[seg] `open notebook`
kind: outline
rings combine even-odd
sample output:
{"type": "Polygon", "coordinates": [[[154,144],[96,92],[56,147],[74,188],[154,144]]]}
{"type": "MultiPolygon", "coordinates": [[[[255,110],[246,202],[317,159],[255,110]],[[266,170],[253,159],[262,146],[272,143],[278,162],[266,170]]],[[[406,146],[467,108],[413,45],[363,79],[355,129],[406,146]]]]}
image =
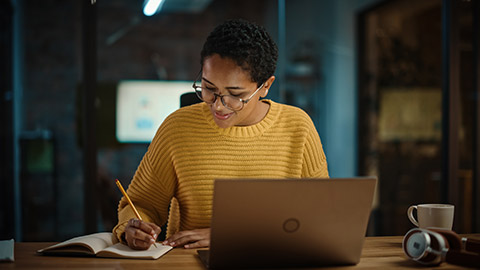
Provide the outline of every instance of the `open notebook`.
{"type": "Polygon", "coordinates": [[[156,244],[157,248],[153,245],[147,250],[134,250],[123,244],[116,241],[116,239],[110,232],[103,232],[82,236],[76,237],[66,241],[38,250],[37,253],[45,255],[70,256],[90,256],[116,258],[145,259],[158,259],[173,248],[170,246],[162,245],[159,243],[156,244]]]}

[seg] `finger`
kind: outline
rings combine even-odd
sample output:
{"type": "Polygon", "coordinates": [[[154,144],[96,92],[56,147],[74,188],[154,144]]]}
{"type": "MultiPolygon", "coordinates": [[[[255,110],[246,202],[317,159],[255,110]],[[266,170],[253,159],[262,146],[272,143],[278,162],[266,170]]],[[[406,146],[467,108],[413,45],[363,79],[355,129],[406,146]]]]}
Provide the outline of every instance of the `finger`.
{"type": "Polygon", "coordinates": [[[203,239],[205,240],[202,240],[195,242],[184,245],[184,248],[189,249],[198,248],[209,247],[210,243],[211,242],[207,239],[203,239]]]}
{"type": "Polygon", "coordinates": [[[148,224],[150,226],[153,231],[153,234],[150,234],[156,239],[161,232],[161,227],[157,225],[154,223],[145,223],[148,224]]]}
{"type": "Polygon", "coordinates": [[[148,233],[145,233],[145,231],[137,229],[136,228],[132,235],[134,239],[137,239],[144,242],[152,244],[154,243],[156,239],[156,235],[152,235],[148,233]]]}
{"type": "Polygon", "coordinates": [[[125,238],[130,247],[137,249],[145,249],[149,248],[151,244],[155,243],[155,238],[149,234],[148,234],[141,230],[134,227],[127,227],[125,230],[125,238]]]}
{"type": "Polygon", "coordinates": [[[158,236],[161,230],[161,228],[155,224],[153,223],[145,222],[141,220],[135,219],[130,219],[127,225],[128,226],[130,226],[139,229],[147,234],[151,235],[155,240],[158,236]]]}
{"type": "Polygon", "coordinates": [[[141,250],[145,250],[149,248],[152,244],[152,242],[149,242],[143,241],[139,239],[133,238],[130,245],[129,243],[129,245],[132,249],[141,250]]]}
{"type": "Polygon", "coordinates": [[[187,236],[187,235],[192,233],[192,231],[180,231],[171,236],[166,239],[165,240],[162,244],[167,245],[169,245],[174,246],[177,240],[181,239],[182,238],[187,236]]]}
{"type": "Polygon", "coordinates": [[[140,226],[142,221],[138,219],[133,218],[129,220],[127,226],[133,227],[136,228],[140,228],[140,226]]]}
{"type": "Polygon", "coordinates": [[[198,229],[186,231],[180,231],[166,239],[162,244],[166,245],[175,246],[183,245],[188,243],[189,242],[194,242],[202,240],[209,240],[210,238],[210,231],[209,227],[204,229],[198,229]]]}
{"type": "Polygon", "coordinates": [[[135,222],[137,221],[132,221],[125,229],[126,237],[129,236],[137,238],[143,239],[148,236],[152,236],[148,233],[150,230],[147,232],[146,232],[141,228],[140,223],[135,222]]]}
{"type": "Polygon", "coordinates": [[[140,229],[146,233],[151,235],[154,239],[156,239],[161,230],[161,228],[155,224],[142,221],[140,221],[140,224],[139,229],[140,229]]]}
{"type": "Polygon", "coordinates": [[[178,246],[182,246],[189,243],[198,241],[203,240],[206,238],[204,234],[194,233],[196,232],[190,231],[188,232],[182,233],[180,237],[173,239],[173,240],[170,244],[170,245],[175,247],[178,246]]]}

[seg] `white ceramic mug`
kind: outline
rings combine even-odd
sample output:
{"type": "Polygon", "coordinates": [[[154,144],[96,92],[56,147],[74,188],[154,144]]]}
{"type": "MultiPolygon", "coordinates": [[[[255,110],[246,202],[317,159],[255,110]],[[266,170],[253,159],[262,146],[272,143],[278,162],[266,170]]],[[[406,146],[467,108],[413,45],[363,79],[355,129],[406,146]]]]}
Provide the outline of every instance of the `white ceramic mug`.
{"type": "Polygon", "coordinates": [[[451,230],[453,225],[454,215],[454,205],[446,204],[420,204],[410,206],[407,211],[407,215],[410,221],[416,226],[420,228],[428,228],[430,227],[451,230]],[[418,221],[414,218],[413,213],[415,209],[417,213],[417,217],[418,221]]]}

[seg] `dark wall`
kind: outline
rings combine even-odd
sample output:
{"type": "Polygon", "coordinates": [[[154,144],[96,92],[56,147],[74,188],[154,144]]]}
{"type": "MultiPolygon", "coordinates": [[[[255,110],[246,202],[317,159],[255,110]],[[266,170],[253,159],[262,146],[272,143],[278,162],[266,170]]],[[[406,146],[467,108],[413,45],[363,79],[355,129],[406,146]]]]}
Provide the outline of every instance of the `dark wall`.
{"type": "Polygon", "coordinates": [[[12,15],[12,7],[9,1],[0,1],[0,94],[0,121],[1,125],[0,132],[0,161],[2,164],[0,167],[0,198],[0,239],[9,239],[14,237],[13,186],[13,120],[12,122],[13,108],[12,74],[11,70],[12,60],[12,24],[13,20],[12,15]]]}
{"type": "MultiPolygon", "coordinates": [[[[76,91],[81,75],[81,59],[79,58],[81,49],[80,30],[80,1],[62,1],[48,0],[46,1],[25,1],[24,10],[15,11],[23,13],[24,67],[23,82],[22,117],[22,133],[40,134],[44,131],[51,131],[52,136],[55,140],[55,149],[52,157],[43,162],[54,164],[45,165],[50,170],[30,170],[33,160],[25,160],[25,155],[42,155],[42,153],[32,154],[38,150],[27,149],[28,145],[24,144],[21,151],[24,155],[22,159],[21,170],[22,200],[24,208],[24,218],[28,218],[31,214],[27,208],[39,206],[44,201],[57,200],[54,204],[50,206],[49,213],[56,213],[56,217],[51,215],[54,220],[41,220],[43,216],[39,217],[37,229],[39,235],[44,230],[52,230],[54,226],[43,229],[44,224],[55,222],[59,230],[53,234],[62,239],[80,232],[83,225],[82,199],[82,151],[78,143],[79,130],[76,121],[76,91]],[[49,189],[35,192],[38,187],[44,187],[49,189]],[[58,191],[55,199],[53,193],[54,189],[58,191]]],[[[28,233],[32,230],[30,224],[24,224],[24,228],[31,228],[28,233]]],[[[37,239],[33,233],[32,238],[37,239]]],[[[43,213],[44,218],[47,213],[43,213]]]]}

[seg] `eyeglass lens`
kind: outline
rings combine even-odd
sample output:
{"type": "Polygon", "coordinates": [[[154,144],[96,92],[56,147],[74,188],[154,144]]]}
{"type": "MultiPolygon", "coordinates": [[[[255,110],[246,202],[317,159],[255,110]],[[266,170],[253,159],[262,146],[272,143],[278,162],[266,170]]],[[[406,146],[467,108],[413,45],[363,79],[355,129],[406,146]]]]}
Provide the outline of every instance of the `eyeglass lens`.
{"type": "Polygon", "coordinates": [[[219,97],[221,100],[223,105],[228,108],[234,110],[239,110],[243,107],[243,103],[239,98],[229,95],[218,96],[212,91],[204,88],[200,88],[200,89],[196,90],[197,94],[204,101],[211,104],[215,101],[216,97],[219,97]]]}

